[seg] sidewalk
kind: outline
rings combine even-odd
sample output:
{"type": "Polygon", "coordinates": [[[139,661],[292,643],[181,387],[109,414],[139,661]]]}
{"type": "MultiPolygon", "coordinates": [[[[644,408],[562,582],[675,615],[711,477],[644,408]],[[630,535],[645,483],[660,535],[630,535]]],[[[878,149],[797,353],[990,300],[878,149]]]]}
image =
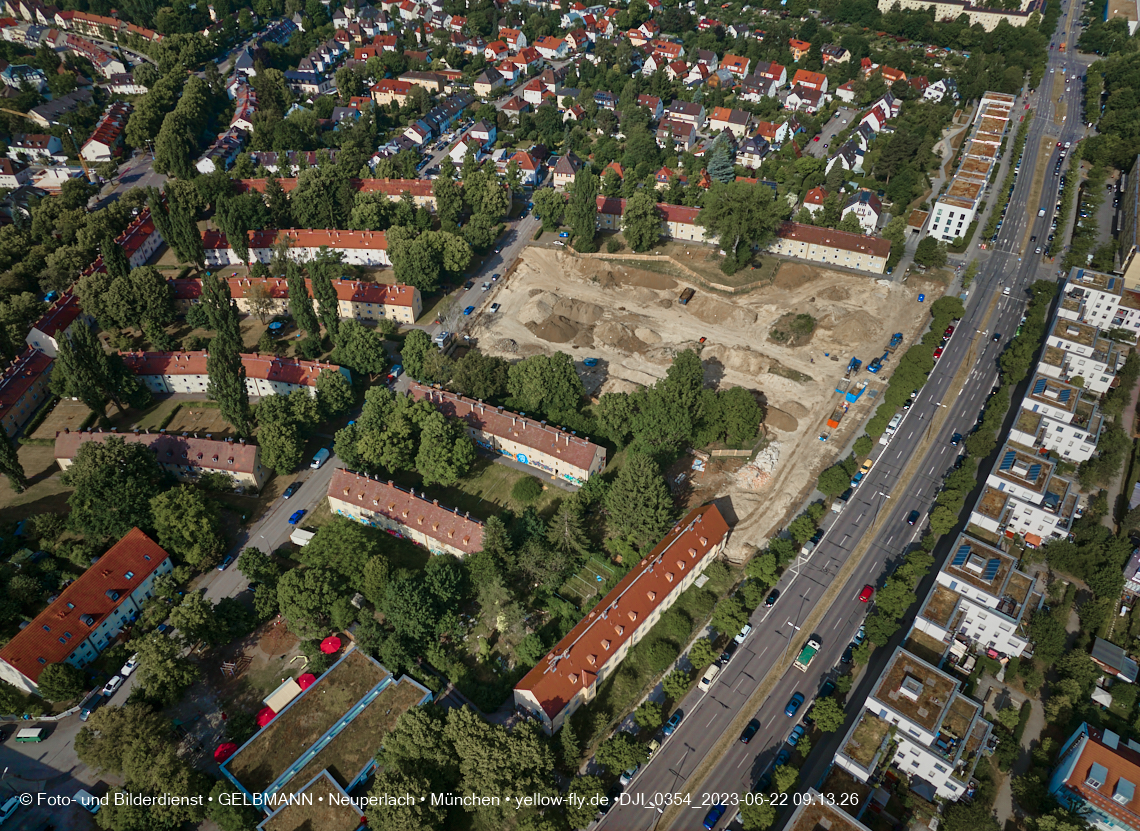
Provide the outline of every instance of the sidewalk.
{"type": "MultiPolygon", "coordinates": [[[[1115,533],[1117,531],[1115,517],[1122,516],[1127,510],[1127,506],[1131,493],[1121,494],[1122,485],[1128,476],[1131,457],[1125,459],[1122,470],[1107,487],[1107,503],[1110,511],[1102,518],[1102,523],[1115,533]],[[1124,505],[1118,505],[1118,500],[1123,496],[1124,505]]],[[[1130,400],[1124,409],[1119,421],[1126,434],[1131,435],[1132,427],[1135,421],[1140,393],[1140,382],[1133,387],[1130,400]]]]}

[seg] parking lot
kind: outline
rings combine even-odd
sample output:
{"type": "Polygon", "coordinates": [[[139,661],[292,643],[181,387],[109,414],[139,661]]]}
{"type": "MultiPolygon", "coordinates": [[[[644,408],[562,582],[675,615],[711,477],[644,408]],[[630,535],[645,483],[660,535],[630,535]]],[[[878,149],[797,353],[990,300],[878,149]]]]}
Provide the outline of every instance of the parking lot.
{"type": "Polygon", "coordinates": [[[826,158],[835,153],[839,148],[834,139],[839,133],[852,127],[853,117],[857,116],[858,112],[842,106],[837,112],[836,116],[832,118],[823,126],[817,140],[808,141],[804,148],[805,152],[817,158],[826,158]]]}

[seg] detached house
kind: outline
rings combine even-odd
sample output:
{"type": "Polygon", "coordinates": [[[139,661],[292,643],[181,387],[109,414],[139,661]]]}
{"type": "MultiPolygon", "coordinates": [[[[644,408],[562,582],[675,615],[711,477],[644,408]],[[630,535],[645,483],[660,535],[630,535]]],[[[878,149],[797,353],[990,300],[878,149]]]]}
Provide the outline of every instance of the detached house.
{"type": "Polygon", "coordinates": [[[696,142],[697,135],[696,128],[690,123],[666,118],[659,123],[656,133],[656,139],[659,146],[668,150],[670,141],[675,149],[682,152],[692,149],[696,142]]]}
{"type": "Polygon", "coordinates": [[[855,99],[855,91],[852,81],[848,81],[836,88],[835,95],[838,99],[846,103],[853,103],[855,99]]]}
{"type": "Polygon", "coordinates": [[[828,77],[822,73],[813,72],[802,69],[796,71],[791,82],[793,86],[800,86],[818,91],[822,93],[826,93],[828,89],[828,77]]]}
{"type": "Polygon", "coordinates": [[[720,64],[719,69],[725,69],[737,78],[745,78],[749,73],[751,62],[748,58],[730,54],[726,54],[720,64]]]}
{"type": "Polygon", "coordinates": [[[661,119],[664,113],[664,109],[661,99],[655,96],[640,94],[637,99],[637,104],[644,107],[649,110],[652,121],[657,121],[661,119]]]}
{"type": "Polygon", "coordinates": [[[548,36],[536,42],[535,46],[543,59],[551,61],[564,59],[567,54],[567,45],[565,39],[561,39],[548,36]]]}
{"type": "Polygon", "coordinates": [[[750,125],[750,114],[745,111],[716,106],[709,116],[708,122],[709,131],[718,133],[727,130],[738,139],[745,136],[750,125]]]}
{"type": "Polygon", "coordinates": [[[505,28],[501,28],[498,33],[500,39],[504,40],[512,52],[518,52],[524,49],[528,46],[528,41],[526,36],[520,29],[505,28]]]}
{"type": "Polygon", "coordinates": [[[698,129],[704,124],[706,117],[706,112],[702,104],[680,101],[674,101],[665,111],[665,117],[670,120],[688,123],[698,129]]]}
{"type": "Polygon", "coordinates": [[[865,233],[873,233],[877,226],[882,210],[881,202],[873,191],[863,189],[849,196],[842,211],[843,218],[852,212],[858,217],[860,224],[863,228],[865,233]]]}
{"type": "Polygon", "coordinates": [[[770,150],[770,143],[762,137],[747,137],[737,144],[736,163],[751,169],[757,169],[770,150]]]}
{"type": "Polygon", "coordinates": [[[824,65],[833,64],[840,64],[848,62],[850,58],[850,52],[841,46],[831,44],[827,44],[821,48],[822,60],[824,65]]]}
{"type": "Polygon", "coordinates": [[[475,94],[484,99],[490,98],[494,93],[505,85],[504,79],[501,73],[493,67],[488,67],[473,81],[473,87],[475,94]]]}
{"type": "Polygon", "coordinates": [[[792,38],[788,42],[793,58],[797,63],[806,57],[811,47],[811,43],[792,38]]]}
{"type": "Polygon", "coordinates": [[[848,140],[829,161],[826,169],[828,173],[837,163],[842,169],[859,173],[863,172],[862,164],[865,152],[854,140],[848,140]]]}
{"type": "Polygon", "coordinates": [[[822,209],[824,202],[829,195],[824,188],[817,186],[808,191],[804,198],[803,207],[813,214],[813,215],[822,209]]]}
{"type": "Polygon", "coordinates": [[[563,189],[572,184],[577,171],[582,167],[582,163],[572,151],[567,151],[558,161],[553,170],[553,184],[555,188],[563,189]]]}
{"type": "Polygon", "coordinates": [[[785,101],[785,106],[789,109],[814,114],[826,103],[827,95],[817,90],[797,85],[788,95],[785,101]]]}
{"type": "Polygon", "coordinates": [[[541,180],[541,165],[529,152],[519,150],[509,159],[517,165],[520,177],[519,182],[524,186],[536,187],[541,180]]]}

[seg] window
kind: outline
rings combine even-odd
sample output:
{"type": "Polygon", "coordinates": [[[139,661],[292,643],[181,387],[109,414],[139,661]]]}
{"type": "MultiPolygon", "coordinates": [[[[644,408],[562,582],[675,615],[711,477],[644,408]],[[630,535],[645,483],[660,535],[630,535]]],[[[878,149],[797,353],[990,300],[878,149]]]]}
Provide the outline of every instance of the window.
{"type": "Polygon", "coordinates": [[[133,579],[134,575],[132,571],[127,571],[124,576],[127,580],[133,579]]]}

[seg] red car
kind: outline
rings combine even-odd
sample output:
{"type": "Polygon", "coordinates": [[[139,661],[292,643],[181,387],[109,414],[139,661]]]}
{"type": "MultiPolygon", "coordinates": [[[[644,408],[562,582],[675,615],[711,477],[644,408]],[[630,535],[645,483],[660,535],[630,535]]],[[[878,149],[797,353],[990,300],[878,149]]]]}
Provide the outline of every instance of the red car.
{"type": "Polygon", "coordinates": [[[953,334],[956,328],[952,325],[947,327],[947,328],[944,332],[944,339],[950,338],[953,334]]]}
{"type": "Polygon", "coordinates": [[[943,353],[943,347],[939,347],[934,350],[933,357],[936,362],[942,355],[943,353]]]}
{"type": "Polygon", "coordinates": [[[814,143],[820,141],[820,137],[818,135],[813,138],[814,143]]]}
{"type": "Polygon", "coordinates": [[[867,584],[863,588],[859,595],[859,600],[864,603],[869,603],[873,596],[874,590],[873,585],[867,584]]]}
{"type": "Polygon", "coordinates": [[[1056,146],[1057,148],[1061,148],[1062,146],[1062,142],[1058,141],[1056,146]]]}

